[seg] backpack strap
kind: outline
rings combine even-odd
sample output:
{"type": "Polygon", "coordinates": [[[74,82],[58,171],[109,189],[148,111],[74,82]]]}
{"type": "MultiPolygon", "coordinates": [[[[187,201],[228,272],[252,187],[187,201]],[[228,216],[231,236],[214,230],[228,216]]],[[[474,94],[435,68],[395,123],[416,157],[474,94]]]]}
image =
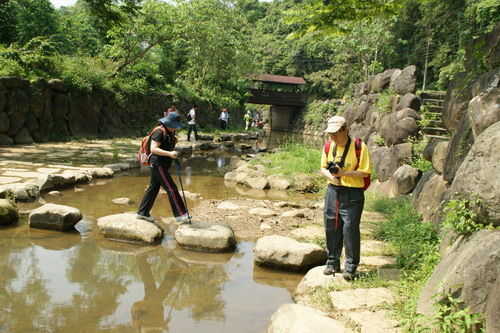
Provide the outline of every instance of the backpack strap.
{"type": "Polygon", "coordinates": [[[362,140],[360,138],[356,138],[355,141],[355,149],[357,160],[358,161],[357,165],[356,165],[354,170],[357,170],[359,166],[359,164],[361,152],[362,145],[361,144],[362,140]]]}
{"type": "Polygon", "coordinates": [[[324,146],[324,151],[326,155],[326,156],[328,160],[328,155],[330,151],[332,143],[332,140],[330,140],[326,142],[324,146]]]}

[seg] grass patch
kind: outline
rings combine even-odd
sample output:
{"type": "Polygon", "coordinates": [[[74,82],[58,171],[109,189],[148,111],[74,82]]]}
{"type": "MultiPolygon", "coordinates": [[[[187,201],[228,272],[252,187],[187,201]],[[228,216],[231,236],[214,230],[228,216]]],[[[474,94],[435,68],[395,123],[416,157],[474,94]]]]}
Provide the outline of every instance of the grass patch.
{"type": "Polygon", "coordinates": [[[278,149],[278,152],[265,154],[262,158],[256,158],[251,161],[252,164],[266,164],[269,165],[266,172],[271,175],[275,174],[288,179],[293,185],[296,175],[301,174],[306,174],[312,177],[314,183],[313,192],[317,193],[324,186],[324,179],[319,171],[320,167],[321,151],[317,149],[310,148],[303,144],[293,140],[289,140],[280,145],[278,149]],[[266,163],[262,163],[262,159],[266,161],[266,163]]]}

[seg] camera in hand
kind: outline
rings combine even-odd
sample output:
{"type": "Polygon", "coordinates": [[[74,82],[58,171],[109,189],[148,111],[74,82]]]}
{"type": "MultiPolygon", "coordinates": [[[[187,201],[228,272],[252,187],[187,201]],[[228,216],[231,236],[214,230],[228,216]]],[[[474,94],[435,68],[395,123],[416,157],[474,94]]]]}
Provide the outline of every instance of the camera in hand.
{"type": "Polygon", "coordinates": [[[337,168],[342,167],[341,163],[332,161],[328,161],[326,167],[326,168],[331,174],[335,174],[338,173],[339,169],[337,168]]]}

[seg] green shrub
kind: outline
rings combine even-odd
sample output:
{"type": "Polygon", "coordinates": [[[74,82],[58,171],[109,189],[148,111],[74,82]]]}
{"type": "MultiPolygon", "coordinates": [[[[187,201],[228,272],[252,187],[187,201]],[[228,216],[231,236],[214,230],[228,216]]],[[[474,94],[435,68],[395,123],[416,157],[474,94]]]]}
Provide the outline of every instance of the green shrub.
{"type": "Polygon", "coordinates": [[[422,171],[424,173],[428,171],[433,169],[432,163],[424,158],[423,153],[427,143],[424,141],[419,140],[415,137],[410,137],[405,141],[411,144],[412,153],[412,157],[410,161],[405,161],[410,165],[415,168],[422,171]]]}
{"type": "Polygon", "coordinates": [[[335,99],[327,101],[314,101],[308,104],[303,118],[305,123],[318,127],[325,123],[327,119],[337,114],[338,112],[338,101],[335,99]]]}
{"type": "Polygon", "coordinates": [[[451,230],[460,235],[469,235],[474,233],[479,230],[487,228],[493,228],[492,224],[488,225],[482,224],[477,221],[477,214],[473,212],[470,208],[471,205],[479,206],[481,203],[481,199],[474,195],[472,200],[464,198],[451,200],[444,209],[446,215],[442,225],[443,228],[451,230]]]}
{"type": "Polygon", "coordinates": [[[380,93],[378,99],[375,104],[375,111],[380,114],[384,114],[389,113],[392,111],[391,103],[392,99],[396,94],[394,88],[390,88],[380,93]]]}
{"type": "Polygon", "coordinates": [[[387,241],[392,248],[398,253],[396,258],[399,266],[405,269],[417,270],[422,268],[426,265],[432,265],[437,263],[439,257],[437,252],[439,241],[437,230],[433,224],[422,222],[420,215],[415,212],[408,198],[401,196],[394,199],[382,199],[378,200],[373,204],[373,208],[377,211],[381,211],[389,216],[389,222],[380,225],[375,234],[376,238],[387,241]]]}
{"type": "Polygon", "coordinates": [[[442,291],[437,293],[433,297],[435,300],[433,307],[435,308],[436,312],[429,325],[441,333],[469,332],[472,333],[486,332],[485,327],[485,319],[483,315],[476,313],[470,313],[470,307],[465,307],[462,300],[455,298],[451,295],[445,292],[442,284],[437,288],[442,291]]]}

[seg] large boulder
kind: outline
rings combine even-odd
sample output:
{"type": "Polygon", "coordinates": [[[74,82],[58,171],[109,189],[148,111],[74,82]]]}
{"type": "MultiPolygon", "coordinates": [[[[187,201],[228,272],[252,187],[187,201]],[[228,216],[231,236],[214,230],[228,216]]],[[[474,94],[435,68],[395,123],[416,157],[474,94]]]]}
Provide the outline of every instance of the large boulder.
{"type": "Polygon", "coordinates": [[[408,194],[413,190],[420,179],[422,175],[421,171],[409,165],[405,164],[398,168],[393,175],[391,179],[394,179],[394,192],[397,196],[397,194],[408,194]]]}
{"type": "Polygon", "coordinates": [[[409,143],[403,143],[401,144],[397,144],[390,147],[381,147],[372,151],[371,156],[372,163],[376,168],[376,172],[378,179],[382,182],[390,178],[398,168],[402,165],[407,161],[411,160],[412,155],[411,144],[409,143]]]}
{"type": "Polygon", "coordinates": [[[496,122],[500,121],[500,67],[495,71],[495,75],[485,74],[488,75],[493,76],[493,78],[486,87],[483,88],[481,92],[470,101],[467,112],[473,132],[476,137],[480,135],[485,129],[496,122]]]}
{"type": "MultiPolygon", "coordinates": [[[[416,76],[415,74],[416,70],[416,66],[412,65],[404,68],[393,80],[391,76],[391,81],[396,91],[399,95],[404,95],[408,93],[413,93],[416,89],[416,76]]],[[[395,70],[393,74],[399,72],[395,70]]]]}
{"type": "Polygon", "coordinates": [[[464,84],[467,74],[463,72],[456,74],[451,81],[443,104],[442,119],[444,127],[452,134],[456,131],[463,115],[466,113],[469,102],[472,97],[470,88],[464,84]]]}
{"type": "Polygon", "coordinates": [[[131,243],[146,244],[152,244],[161,241],[163,234],[163,230],[158,224],[136,219],[135,214],[129,213],[124,213],[120,214],[116,214],[98,218],[97,225],[105,238],[112,240],[131,243]]]}
{"type": "Polygon", "coordinates": [[[385,118],[381,126],[379,131],[380,135],[384,138],[387,145],[390,146],[396,144],[403,143],[409,136],[418,136],[419,127],[417,121],[421,119],[421,116],[414,110],[409,108],[405,108],[405,109],[392,113],[389,117],[385,118]]]}
{"type": "Polygon", "coordinates": [[[368,127],[358,123],[356,123],[349,127],[349,134],[350,134],[352,138],[360,138],[365,142],[367,142],[370,136],[375,130],[375,128],[371,126],[368,127]]]}
{"type": "Polygon", "coordinates": [[[471,209],[477,214],[477,220],[487,224],[492,223],[496,226],[500,226],[500,211],[498,208],[500,205],[500,179],[499,175],[500,171],[499,165],[500,155],[500,121],[489,127],[479,136],[459,168],[451,187],[451,191],[461,197],[466,197],[472,199],[474,195],[478,195],[482,202],[480,205],[472,205],[471,209]]]}
{"type": "Polygon", "coordinates": [[[489,297],[486,309],[486,328],[487,332],[500,332],[500,311],[498,311],[500,308],[500,279],[497,279],[495,284],[492,289],[492,292],[489,297]]]}
{"type": "Polygon", "coordinates": [[[302,305],[294,304],[284,304],[274,313],[267,328],[266,333],[306,333],[329,332],[349,332],[350,330],[345,327],[342,322],[332,319],[316,309],[302,305]]]}
{"type": "Polygon", "coordinates": [[[287,270],[296,271],[304,271],[324,263],[326,260],[326,252],[319,245],[308,243],[301,243],[293,239],[287,237],[276,235],[262,237],[257,240],[254,250],[254,261],[257,265],[274,267],[287,270]]]}
{"type": "Polygon", "coordinates": [[[410,108],[414,110],[419,110],[421,106],[421,99],[412,93],[408,93],[399,99],[399,100],[395,108],[395,111],[399,111],[404,109],[406,108],[410,108]]]}
{"type": "Polygon", "coordinates": [[[394,72],[398,71],[398,69],[388,69],[383,72],[378,74],[374,76],[371,82],[371,91],[376,92],[381,92],[389,87],[390,81],[392,76],[394,72]]]}
{"type": "Polygon", "coordinates": [[[455,177],[457,171],[474,143],[475,139],[470,124],[469,119],[466,115],[463,116],[457,129],[452,135],[447,150],[442,172],[443,176],[443,179],[451,183],[455,177]]]}
{"type": "Polygon", "coordinates": [[[183,224],[174,232],[175,239],[179,245],[185,248],[214,252],[226,252],[234,249],[236,242],[234,232],[230,225],[223,223],[214,223],[192,222],[189,224],[183,224]]]}
{"type": "Polygon", "coordinates": [[[500,230],[482,230],[469,237],[463,237],[458,238],[439,263],[425,285],[419,297],[417,311],[427,316],[431,316],[435,313],[434,303],[442,300],[442,294],[458,297],[464,301],[465,306],[469,306],[472,313],[485,313],[490,297],[496,293],[493,288],[500,275],[500,246],[500,230]]]}
{"type": "Polygon", "coordinates": [[[8,225],[13,223],[17,221],[19,217],[16,207],[8,200],[6,199],[0,199],[0,225],[8,225]]]}
{"type": "Polygon", "coordinates": [[[429,222],[433,221],[434,214],[438,214],[443,196],[447,188],[448,184],[439,173],[433,170],[431,170],[423,175],[413,191],[413,205],[417,212],[421,214],[424,221],[429,222]]]}
{"type": "Polygon", "coordinates": [[[75,225],[82,219],[82,214],[78,209],[64,205],[50,204],[46,204],[32,211],[29,216],[29,226],[32,228],[36,228],[60,231],[68,231],[73,230],[75,225]]]}
{"type": "Polygon", "coordinates": [[[432,155],[431,162],[433,167],[438,173],[442,174],[444,169],[444,163],[448,149],[449,141],[437,141],[435,148],[432,155]]]}

